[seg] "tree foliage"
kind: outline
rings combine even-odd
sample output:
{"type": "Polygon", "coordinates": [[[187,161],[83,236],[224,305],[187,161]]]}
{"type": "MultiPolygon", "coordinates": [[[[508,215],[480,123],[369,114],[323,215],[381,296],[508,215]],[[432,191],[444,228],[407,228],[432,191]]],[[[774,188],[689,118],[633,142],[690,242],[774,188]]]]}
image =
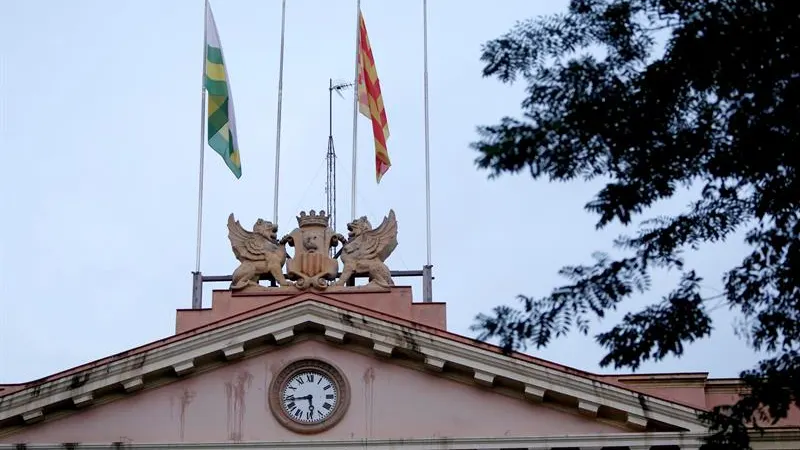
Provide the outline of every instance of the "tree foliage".
{"type": "Polygon", "coordinates": [[[553,338],[575,329],[588,334],[590,322],[634,295],[648,291],[653,269],[666,268],[682,272],[680,283],[660,301],[637,313],[626,314],[618,325],[594,337],[607,352],[600,365],[636,370],[643,361],[681,355],[686,344],[712,334],[709,299],[700,295],[700,277],[683,262],[683,253],[742,232],[753,252],[727,270],[720,300],[743,317],[750,345],[768,356],[757,366],[740,374],[750,390],[735,404],[717,408],[702,417],[710,424],[709,448],[749,448],[747,428],[777,422],[793,403],[800,407],[800,184],[798,178],[800,143],[800,2],[789,0],[572,0],[566,13],[519,22],[508,34],[487,43],[483,48],[484,74],[508,83],[520,80],[528,84],[520,118],[505,117],[496,125],[479,127],[477,165],[492,176],[527,171],[535,179],[545,177],[552,181],[601,179],[605,185],[584,208],[598,216],[598,229],[615,222],[636,227],[633,235],[619,237],[614,243],[626,257],[617,259],[598,253],[593,264],[565,267],[559,272],[569,281],[544,298],[519,297],[520,307],[502,306],[478,317],[473,327],[485,339],[499,339],[506,350],[545,345],[553,338]],[[651,207],[689,185],[697,188],[698,196],[678,216],[646,217],[651,207]]]}

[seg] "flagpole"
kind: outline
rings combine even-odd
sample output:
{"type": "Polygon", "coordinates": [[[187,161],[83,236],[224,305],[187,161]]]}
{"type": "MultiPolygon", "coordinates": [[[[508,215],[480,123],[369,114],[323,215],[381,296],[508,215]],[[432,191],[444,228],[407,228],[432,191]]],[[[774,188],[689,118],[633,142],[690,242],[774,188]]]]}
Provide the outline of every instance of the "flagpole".
{"type": "Polygon", "coordinates": [[[359,70],[360,38],[360,21],[361,17],[360,4],[360,0],[357,0],[356,38],[356,42],[355,51],[356,49],[354,76],[354,86],[353,119],[352,154],[352,161],[351,174],[352,178],[351,187],[351,219],[355,221],[356,215],[356,203],[357,181],[357,128],[359,92],[358,86],[359,70]]]}
{"type": "Polygon", "coordinates": [[[274,197],[273,224],[278,225],[279,192],[280,156],[281,132],[282,104],[283,71],[284,73],[284,53],[285,31],[286,0],[282,0],[281,28],[279,74],[278,90],[277,111],[275,167],[274,184],[274,197]]]}
{"type": "Polygon", "coordinates": [[[193,292],[192,309],[200,309],[202,301],[201,293],[202,285],[202,276],[200,271],[201,255],[202,229],[203,196],[204,174],[205,134],[205,110],[206,96],[205,85],[207,50],[207,42],[208,0],[204,0],[204,18],[203,49],[202,53],[203,57],[201,83],[200,131],[199,160],[199,174],[197,218],[196,257],[195,271],[193,274],[193,292]]]}
{"type": "Polygon", "coordinates": [[[429,138],[429,102],[428,79],[428,54],[427,11],[427,0],[423,0],[423,39],[424,81],[424,132],[425,154],[425,176],[426,226],[426,243],[427,257],[423,272],[423,302],[432,302],[432,272],[431,239],[430,198],[430,161],[429,138]]]}

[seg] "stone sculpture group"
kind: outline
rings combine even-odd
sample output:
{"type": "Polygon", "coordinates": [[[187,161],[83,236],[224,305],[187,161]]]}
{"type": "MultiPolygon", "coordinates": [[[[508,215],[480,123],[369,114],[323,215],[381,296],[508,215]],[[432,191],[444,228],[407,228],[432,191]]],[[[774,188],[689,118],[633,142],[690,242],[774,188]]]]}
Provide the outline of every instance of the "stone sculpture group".
{"type": "Polygon", "coordinates": [[[260,218],[256,221],[251,232],[244,229],[231,213],[228,219],[229,237],[233,252],[240,264],[233,272],[231,290],[240,290],[253,286],[259,286],[259,280],[264,275],[280,287],[293,286],[301,290],[312,289],[324,290],[332,286],[344,286],[356,276],[367,276],[369,280],[368,286],[387,288],[394,285],[390,271],[384,262],[397,246],[397,223],[393,209],[374,230],[367,217],[363,216],[347,224],[348,234],[347,238],[336,232],[329,226],[329,217],[325,211],[316,212],[312,210],[297,216],[298,228],[278,240],[278,225],[260,218]],[[294,254],[289,256],[286,249],[287,244],[294,249],[294,254]],[[341,276],[337,259],[341,259],[343,266],[341,276]],[[330,254],[341,244],[342,246],[334,256],[330,254]],[[286,275],[282,272],[285,264],[286,275]]]}

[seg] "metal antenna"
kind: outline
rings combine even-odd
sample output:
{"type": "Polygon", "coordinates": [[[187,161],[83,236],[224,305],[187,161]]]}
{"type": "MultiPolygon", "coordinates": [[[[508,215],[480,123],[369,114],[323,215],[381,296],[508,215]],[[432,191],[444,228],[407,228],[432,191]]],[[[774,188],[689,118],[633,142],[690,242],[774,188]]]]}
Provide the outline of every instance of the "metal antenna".
{"type": "MultiPolygon", "coordinates": [[[[327,209],[330,219],[330,226],[336,231],[336,157],[332,132],[332,95],[334,91],[341,97],[344,98],[341,91],[354,85],[351,83],[337,81],[336,83],[331,79],[329,79],[329,132],[327,153],[326,157],[327,165],[326,195],[327,199],[327,209]]],[[[334,248],[329,249],[332,257],[334,254],[334,248]]]]}

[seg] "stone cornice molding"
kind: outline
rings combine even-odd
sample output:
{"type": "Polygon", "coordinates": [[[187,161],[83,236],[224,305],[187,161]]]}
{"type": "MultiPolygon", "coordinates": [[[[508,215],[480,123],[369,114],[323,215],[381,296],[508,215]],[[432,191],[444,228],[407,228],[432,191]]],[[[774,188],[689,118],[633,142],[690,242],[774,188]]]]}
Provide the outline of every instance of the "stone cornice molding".
{"type": "Polygon", "coordinates": [[[197,358],[228,349],[239,344],[273,336],[282,336],[298,324],[313,321],[308,309],[309,303],[301,303],[287,308],[217,328],[113,361],[107,364],[91,367],[85,371],[31,386],[0,398],[0,421],[30,411],[34,411],[71,398],[119,384],[123,385],[134,384],[141,388],[143,376],[175,367],[179,368],[197,358]]]}
{"type": "MultiPolygon", "coordinates": [[[[599,448],[607,446],[640,448],[645,441],[648,446],[671,445],[680,444],[682,449],[697,449],[701,443],[702,436],[695,433],[675,432],[668,432],[655,435],[650,433],[622,433],[562,436],[472,438],[435,438],[401,439],[309,440],[270,442],[180,443],[158,444],[115,443],[99,444],[72,444],[48,445],[26,444],[25,450],[63,450],[67,448],[75,450],[117,450],[121,448],[133,450],[153,450],[164,449],[187,450],[228,450],[234,446],[239,450],[312,449],[340,450],[363,449],[367,444],[370,449],[391,449],[428,450],[434,448],[446,448],[452,450],[465,449],[506,449],[510,448],[545,449],[565,447],[570,448],[599,448]]],[[[0,444],[0,450],[17,450],[16,444],[8,445],[0,444]]]]}
{"type": "Polygon", "coordinates": [[[421,355],[425,361],[432,361],[439,370],[449,363],[474,370],[474,383],[489,386],[500,377],[521,383],[525,392],[552,392],[573,397],[579,404],[598,405],[627,413],[628,423],[632,428],[640,428],[652,420],[694,432],[703,432],[707,429],[697,418],[698,410],[591,379],[568,373],[459,342],[435,334],[333,306],[312,298],[263,315],[252,317],[116,360],[107,364],[88,368],[82,372],[34,385],[0,398],[0,421],[20,416],[28,423],[41,420],[49,407],[65,401],[85,403],[88,395],[117,386],[128,391],[144,387],[147,375],[171,371],[179,376],[191,376],[197,360],[204,356],[240,354],[239,348],[246,343],[265,342],[270,338],[285,344],[296,337],[295,326],[311,323],[324,327],[326,336],[337,342],[349,335],[369,339],[383,357],[391,357],[392,350],[398,348],[421,355]]]}
{"type": "Polygon", "coordinates": [[[317,306],[326,312],[317,316],[317,323],[327,328],[340,329],[346,328],[346,332],[370,339],[385,346],[389,345],[420,353],[425,356],[471,368],[481,375],[476,381],[481,382],[486,374],[518,381],[527,386],[555,392],[600,405],[609,407],[628,413],[631,417],[652,419],[692,431],[703,431],[707,429],[697,418],[699,410],[652,397],[597,381],[574,375],[458,342],[438,336],[360,314],[352,313],[347,326],[342,322],[338,308],[322,303],[317,306]]]}

